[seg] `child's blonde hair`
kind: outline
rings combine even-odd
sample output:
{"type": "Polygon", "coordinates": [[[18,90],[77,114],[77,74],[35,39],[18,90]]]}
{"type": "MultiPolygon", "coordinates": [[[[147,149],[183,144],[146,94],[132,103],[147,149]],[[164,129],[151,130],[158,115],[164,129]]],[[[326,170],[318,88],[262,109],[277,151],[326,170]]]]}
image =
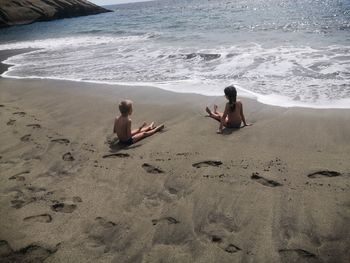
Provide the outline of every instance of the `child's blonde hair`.
{"type": "Polygon", "coordinates": [[[122,100],[119,104],[119,109],[120,113],[124,116],[129,114],[132,108],[132,101],[128,100],[122,100]]]}

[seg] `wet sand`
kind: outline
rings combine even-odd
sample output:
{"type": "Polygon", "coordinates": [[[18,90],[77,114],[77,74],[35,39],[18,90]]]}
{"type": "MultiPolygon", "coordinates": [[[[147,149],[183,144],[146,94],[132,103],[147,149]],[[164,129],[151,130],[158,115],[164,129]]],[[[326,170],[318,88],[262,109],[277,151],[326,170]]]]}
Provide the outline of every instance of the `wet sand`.
{"type": "MultiPolygon", "coordinates": [[[[0,78],[1,105],[0,196],[0,262],[9,262],[134,262],[348,262],[350,257],[350,161],[350,110],[322,110],[272,107],[241,97],[247,120],[255,125],[237,130],[226,130],[223,135],[215,134],[219,123],[205,116],[204,106],[217,104],[222,108],[225,102],[223,97],[209,97],[191,94],[178,94],[147,87],[129,87],[54,80],[21,80],[0,78]],[[114,118],[117,113],[117,102],[123,98],[134,100],[133,127],[137,127],[144,121],[166,124],[164,131],[127,148],[115,144],[112,132],[114,118]]],[[[0,52],[0,61],[12,54],[0,52]]]]}

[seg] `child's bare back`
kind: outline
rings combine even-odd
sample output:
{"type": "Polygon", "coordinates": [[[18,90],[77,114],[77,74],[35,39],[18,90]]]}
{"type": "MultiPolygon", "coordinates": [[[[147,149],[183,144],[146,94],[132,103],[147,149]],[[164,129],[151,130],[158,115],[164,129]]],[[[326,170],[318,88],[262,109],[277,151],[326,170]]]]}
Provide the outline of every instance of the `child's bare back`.
{"type": "Polygon", "coordinates": [[[116,133],[120,141],[126,141],[130,138],[130,134],[128,131],[129,128],[127,127],[131,127],[131,120],[127,117],[120,115],[122,116],[118,116],[115,120],[114,127],[114,133],[116,133]]]}
{"type": "Polygon", "coordinates": [[[236,105],[233,111],[231,110],[230,109],[231,106],[228,102],[226,105],[225,111],[227,112],[226,125],[228,127],[239,127],[241,126],[242,118],[242,112],[241,114],[242,107],[242,103],[239,101],[237,101],[235,105],[236,105]]]}
{"type": "Polygon", "coordinates": [[[226,98],[230,101],[226,105],[223,113],[218,111],[217,105],[214,105],[214,110],[212,111],[206,106],[206,110],[210,117],[220,122],[220,127],[219,125],[218,133],[222,133],[223,127],[232,128],[240,128],[242,121],[244,126],[249,126],[252,124],[247,124],[245,118],[243,111],[243,106],[241,102],[236,100],[237,92],[236,88],[232,85],[233,86],[226,87],[224,91],[226,98]]]}

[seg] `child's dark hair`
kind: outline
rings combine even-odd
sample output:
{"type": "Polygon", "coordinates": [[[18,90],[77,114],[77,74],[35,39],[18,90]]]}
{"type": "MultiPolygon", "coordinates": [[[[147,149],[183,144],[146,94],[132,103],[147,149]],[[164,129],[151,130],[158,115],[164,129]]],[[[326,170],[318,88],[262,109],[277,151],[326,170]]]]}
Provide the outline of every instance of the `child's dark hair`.
{"type": "Polygon", "coordinates": [[[224,92],[226,96],[229,101],[230,109],[232,111],[234,111],[236,105],[237,91],[233,84],[224,89],[224,92]]]}

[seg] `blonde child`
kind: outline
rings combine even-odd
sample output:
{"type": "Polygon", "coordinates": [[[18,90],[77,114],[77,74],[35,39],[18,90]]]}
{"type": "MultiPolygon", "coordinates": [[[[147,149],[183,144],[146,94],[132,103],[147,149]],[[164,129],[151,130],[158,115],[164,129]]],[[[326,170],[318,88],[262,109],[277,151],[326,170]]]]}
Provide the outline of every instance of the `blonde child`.
{"type": "Polygon", "coordinates": [[[127,145],[130,145],[156,133],[164,128],[164,125],[162,125],[155,127],[153,121],[149,126],[144,122],[138,129],[134,130],[131,129],[131,125],[132,123],[129,117],[132,113],[132,101],[128,100],[122,100],[119,105],[119,110],[121,115],[115,118],[114,127],[113,132],[117,134],[120,143],[127,145]]]}

